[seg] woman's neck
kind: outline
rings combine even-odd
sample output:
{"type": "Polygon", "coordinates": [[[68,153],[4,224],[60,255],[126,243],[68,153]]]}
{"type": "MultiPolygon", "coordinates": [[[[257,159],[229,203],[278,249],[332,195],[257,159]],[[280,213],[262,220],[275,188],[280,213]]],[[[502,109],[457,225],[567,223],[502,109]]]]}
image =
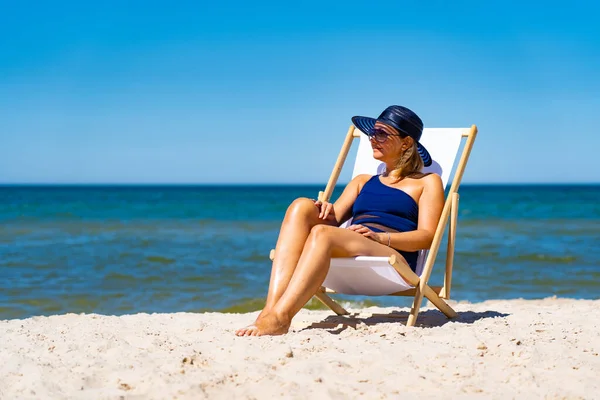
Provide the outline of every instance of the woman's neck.
{"type": "Polygon", "coordinates": [[[395,164],[390,164],[386,163],[386,167],[385,171],[382,174],[382,176],[386,177],[390,175],[390,174],[395,168],[395,164]]]}

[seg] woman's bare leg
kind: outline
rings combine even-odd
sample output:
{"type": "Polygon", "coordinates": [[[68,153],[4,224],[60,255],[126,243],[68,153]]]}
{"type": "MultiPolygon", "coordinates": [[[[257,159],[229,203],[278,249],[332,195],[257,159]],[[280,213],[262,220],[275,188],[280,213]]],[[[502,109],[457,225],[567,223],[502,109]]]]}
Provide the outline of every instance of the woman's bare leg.
{"type": "MultiPolygon", "coordinates": [[[[258,318],[270,311],[284,293],[288,285],[300,258],[302,252],[306,241],[313,227],[320,224],[325,224],[332,225],[336,223],[334,219],[328,219],[324,220],[318,218],[319,208],[314,205],[315,201],[307,198],[299,198],[292,202],[287,211],[283,220],[275,250],[276,256],[272,264],[272,268],[268,293],[266,303],[258,318]]],[[[257,328],[252,325],[235,331],[237,336],[251,335],[257,328]]]]}
{"type": "Polygon", "coordinates": [[[291,279],[284,293],[273,307],[262,315],[256,322],[257,331],[252,332],[253,335],[272,335],[287,333],[293,317],[311,298],[322,284],[328,272],[331,257],[348,257],[357,255],[378,256],[389,256],[393,254],[397,256],[399,260],[406,262],[402,256],[395,250],[372,240],[364,237],[358,233],[345,229],[320,225],[313,228],[305,244],[304,249],[291,279]]]}
{"type": "Polygon", "coordinates": [[[271,309],[283,294],[287,287],[297,265],[306,241],[313,227],[320,224],[332,224],[336,222],[332,220],[324,220],[318,218],[319,208],[314,204],[314,200],[303,198],[295,200],[288,209],[284,218],[276,246],[275,251],[276,256],[273,262],[270,283],[265,308],[271,309]]]}

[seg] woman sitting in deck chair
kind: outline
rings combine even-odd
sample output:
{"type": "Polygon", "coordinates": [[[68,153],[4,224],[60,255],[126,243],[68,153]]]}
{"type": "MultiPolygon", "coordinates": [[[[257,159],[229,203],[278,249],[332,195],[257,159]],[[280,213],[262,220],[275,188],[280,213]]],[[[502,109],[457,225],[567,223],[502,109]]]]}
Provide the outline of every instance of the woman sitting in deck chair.
{"type": "Polygon", "coordinates": [[[389,106],[377,119],[357,116],[352,118],[353,124],[361,131],[369,136],[374,158],[386,164],[386,171],[380,175],[358,175],[348,184],[335,204],[304,198],[297,199],[289,206],[282,224],[276,247],[266,304],[253,325],[237,330],[235,335],[242,336],[275,335],[287,333],[292,319],[319,289],[326,278],[332,257],[377,256],[395,256],[414,271],[417,263],[418,250],[428,249],[431,245],[444,204],[444,192],[441,178],[436,174],[424,174],[419,171],[432,162],[429,153],[419,142],[423,129],[423,122],[413,111],[401,106],[389,106]],[[339,226],[351,217],[353,224],[345,228],[339,226]]]}

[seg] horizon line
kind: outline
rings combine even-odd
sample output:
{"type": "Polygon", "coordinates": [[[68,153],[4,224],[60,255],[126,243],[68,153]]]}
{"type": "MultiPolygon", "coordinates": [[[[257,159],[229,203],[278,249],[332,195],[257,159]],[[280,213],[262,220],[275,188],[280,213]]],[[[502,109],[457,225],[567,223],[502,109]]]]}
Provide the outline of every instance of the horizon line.
{"type": "MultiPolygon", "coordinates": [[[[200,182],[190,183],[182,182],[172,183],[150,182],[145,183],[141,182],[86,182],[84,183],[72,182],[34,183],[4,183],[0,182],[0,187],[27,187],[72,186],[90,187],[115,186],[187,186],[203,186],[208,187],[231,186],[321,186],[325,187],[326,183],[301,182],[297,183],[283,182],[253,182],[249,183],[235,182],[200,182]]],[[[593,186],[600,185],[600,181],[591,182],[465,182],[461,183],[461,186],[525,186],[529,185],[536,186],[593,186]]],[[[338,182],[335,186],[345,186],[350,182],[338,182]]]]}

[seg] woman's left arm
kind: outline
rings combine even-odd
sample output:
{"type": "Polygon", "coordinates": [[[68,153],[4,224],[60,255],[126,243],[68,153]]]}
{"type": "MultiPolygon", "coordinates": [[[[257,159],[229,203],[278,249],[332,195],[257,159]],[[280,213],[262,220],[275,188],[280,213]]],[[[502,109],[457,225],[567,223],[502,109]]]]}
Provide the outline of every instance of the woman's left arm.
{"type": "Polygon", "coordinates": [[[413,231],[398,233],[392,233],[389,238],[391,247],[405,251],[417,251],[423,249],[430,249],[444,204],[444,192],[442,182],[440,176],[436,174],[430,174],[422,178],[424,182],[423,191],[419,199],[419,212],[417,230],[413,231]]]}

